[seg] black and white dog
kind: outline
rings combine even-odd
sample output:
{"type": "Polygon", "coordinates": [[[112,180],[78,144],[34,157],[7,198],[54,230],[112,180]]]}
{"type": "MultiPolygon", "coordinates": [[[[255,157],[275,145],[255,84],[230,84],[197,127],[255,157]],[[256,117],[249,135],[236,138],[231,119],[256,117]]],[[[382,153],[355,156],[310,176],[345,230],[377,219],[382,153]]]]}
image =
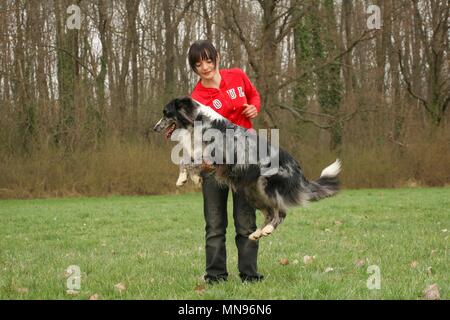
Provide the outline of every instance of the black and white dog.
{"type": "MultiPolygon", "coordinates": [[[[341,162],[338,160],[323,170],[319,179],[311,182],[306,179],[297,161],[285,151],[280,148],[277,150],[278,170],[267,170],[269,165],[267,158],[257,157],[256,161],[250,163],[247,156],[245,162],[235,163],[227,161],[225,149],[231,145],[232,159],[238,158],[238,145],[235,140],[247,134],[247,130],[232,123],[210,108],[199,103],[188,97],[171,100],[163,109],[163,116],[154,127],[154,131],[158,132],[165,131],[166,137],[170,138],[176,129],[180,129],[182,135],[188,135],[189,145],[186,146],[191,160],[197,157],[191,143],[194,130],[194,124],[202,123],[202,135],[209,129],[214,129],[222,135],[222,141],[228,141],[218,153],[215,149],[215,158],[203,159],[203,164],[210,164],[214,169],[210,174],[214,174],[217,181],[245,194],[250,205],[262,212],[265,218],[263,225],[248,237],[253,240],[257,240],[261,237],[271,234],[274,230],[285,218],[287,209],[291,207],[304,205],[309,201],[316,201],[336,194],[339,189],[338,175],[341,170],[341,162]],[[232,140],[228,139],[232,131],[232,140]],[[222,161],[217,161],[217,155],[222,161]]],[[[187,164],[181,166],[180,173],[184,170],[191,169],[197,174],[201,164],[185,166],[187,164]]],[[[209,142],[202,139],[202,146],[206,148],[217,139],[212,138],[209,142]]],[[[256,135],[257,144],[262,141],[263,137],[256,135]]],[[[267,143],[267,153],[271,147],[270,143],[267,143]]]]}

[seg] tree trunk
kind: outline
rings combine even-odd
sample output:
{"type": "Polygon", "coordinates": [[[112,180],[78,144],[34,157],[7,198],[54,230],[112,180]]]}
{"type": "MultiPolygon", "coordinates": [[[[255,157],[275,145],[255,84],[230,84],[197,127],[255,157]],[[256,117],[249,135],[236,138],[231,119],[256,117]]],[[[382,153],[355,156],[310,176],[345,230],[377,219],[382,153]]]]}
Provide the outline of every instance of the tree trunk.
{"type": "Polygon", "coordinates": [[[162,2],[164,24],[165,30],[165,43],[164,47],[165,51],[165,65],[164,90],[164,94],[165,100],[167,100],[174,96],[175,78],[175,73],[173,68],[175,61],[174,50],[175,28],[174,28],[172,15],[174,10],[172,1],[167,0],[162,2]]]}
{"type": "Polygon", "coordinates": [[[70,140],[70,136],[75,125],[75,100],[77,69],[77,60],[78,54],[77,47],[78,29],[66,30],[66,9],[68,5],[67,1],[54,1],[54,6],[56,21],[57,68],[58,89],[60,112],[60,119],[57,132],[56,142],[67,150],[73,150],[74,145],[70,140]]]}
{"type": "Polygon", "coordinates": [[[263,12],[262,29],[262,38],[261,43],[262,45],[260,65],[260,74],[257,74],[256,83],[257,87],[261,94],[262,116],[265,128],[271,128],[275,126],[272,110],[277,106],[278,99],[277,94],[278,92],[276,75],[279,74],[279,68],[277,56],[276,29],[276,25],[274,22],[276,5],[277,1],[273,0],[260,1],[263,12]]]}
{"type": "MultiPolygon", "coordinates": [[[[339,111],[342,95],[342,85],[340,77],[341,65],[337,62],[317,71],[317,91],[319,103],[321,108],[324,113],[335,117],[331,124],[330,133],[331,133],[330,150],[337,150],[342,144],[342,129],[343,124],[336,118],[339,111]]],[[[334,12],[334,5],[332,0],[324,0],[323,5],[323,14],[327,21],[319,24],[320,13],[315,8],[313,11],[317,18],[315,24],[316,34],[318,31],[318,36],[315,36],[315,53],[317,61],[321,62],[325,61],[327,57],[335,53],[338,46],[336,42],[338,38],[336,32],[336,20],[334,12]]]]}
{"type": "MultiPolygon", "coordinates": [[[[302,17],[293,17],[299,21],[294,29],[294,40],[295,62],[297,73],[298,75],[304,70],[310,69],[312,66],[313,55],[312,51],[313,23],[311,15],[307,15],[302,17]]],[[[293,98],[293,104],[297,109],[305,110],[308,102],[308,96],[312,95],[313,83],[309,77],[305,77],[302,79],[297,80],[293,98]]],[[[300,11],[302,9],[298,6],[297,15],[300,11]]]]}
{"type": "MultiPolygon", "coordinates": [[[[352,42],[352,14],[354,14],[353,9],[352,0],[343,0],[342,9],[342,24],[343,34],[345,34],[345,49],[347,49],[352,42]]],[[[344,61],[343,72],[345,87],[345,91],[346,95],[353,95],[354,89],[354,84],[353,79],[354,75],[353,73],[352,50],[344,55],[344,61]]]]}

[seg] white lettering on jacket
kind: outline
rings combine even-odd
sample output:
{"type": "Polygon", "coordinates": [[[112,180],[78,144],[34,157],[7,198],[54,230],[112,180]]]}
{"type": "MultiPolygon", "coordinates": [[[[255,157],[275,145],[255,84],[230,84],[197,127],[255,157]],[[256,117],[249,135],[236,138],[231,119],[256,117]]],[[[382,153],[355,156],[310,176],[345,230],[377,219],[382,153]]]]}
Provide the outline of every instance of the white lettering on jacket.
{"type": "Polygon", "coordinates": [[[216,109],[220,109],[222,106],[222,104],[220,100],[216,99],[214,100],[213,101],[213,105],[216,109]]]}
{"type": "Polygon", "coordinates": [[[242,87],[237,87],[237,88],[239,92],[239,97],[245,97],[245,95],[242,87]]]}
{"type": "Polygon", "coordinates": [[[233,89],[227,90],[228,95],[229,95],[232,100],[236,99],[237,95],[236,97],[236,93],[234,87],[233,89]]]}

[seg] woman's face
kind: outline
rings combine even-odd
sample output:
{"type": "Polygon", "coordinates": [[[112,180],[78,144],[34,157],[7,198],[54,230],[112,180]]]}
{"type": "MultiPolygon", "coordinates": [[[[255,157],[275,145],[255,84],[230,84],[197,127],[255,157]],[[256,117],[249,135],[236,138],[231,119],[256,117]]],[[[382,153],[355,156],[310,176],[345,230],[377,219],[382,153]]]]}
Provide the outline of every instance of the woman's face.
{"type": "Polygon", "coordinates": [[[208,60],[202,60],[196,63],[195,65],[197,73],[203,81],[204,80],[212,80],[218,71],[218,68],[215,68],[213,61],[210,59],[206,59],[208,60]]]}

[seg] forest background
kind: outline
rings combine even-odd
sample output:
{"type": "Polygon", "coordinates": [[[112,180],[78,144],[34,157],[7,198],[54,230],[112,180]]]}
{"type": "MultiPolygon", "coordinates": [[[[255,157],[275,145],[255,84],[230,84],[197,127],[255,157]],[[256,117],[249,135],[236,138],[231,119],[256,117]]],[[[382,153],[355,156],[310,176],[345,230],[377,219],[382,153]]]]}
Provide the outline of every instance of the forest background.
{"type": "MultiPolygon", "coordinates": [[[[0,6],[0,198],[15,198],[123,194],[160,194],[177,192],[175,186],[178,169],[170,160],[171,142],[149,131],[161,115],[162,107],[172,98],[189,94],[198,80],[187,64],[187,51],[193,40],[210,39],[221,53],[221,68],[243,68],[262,95],[262,112],[254,123],[256,128],[280,128],[280,144],[299,160],[309,178],[316,178],[323,167],[340,157],[345,165],[342,177],[345,188],[361,188],[415,186],[442,186],[450,184],[450,128],[448,108],[450,103],[449,2],[445,0],[314,0],[183,0],[179,1],[135,0],[124,1],[116,0],[3,0],[0,6]]],[[[189,184],[182,192],[196,190],[189,184]]]]}

